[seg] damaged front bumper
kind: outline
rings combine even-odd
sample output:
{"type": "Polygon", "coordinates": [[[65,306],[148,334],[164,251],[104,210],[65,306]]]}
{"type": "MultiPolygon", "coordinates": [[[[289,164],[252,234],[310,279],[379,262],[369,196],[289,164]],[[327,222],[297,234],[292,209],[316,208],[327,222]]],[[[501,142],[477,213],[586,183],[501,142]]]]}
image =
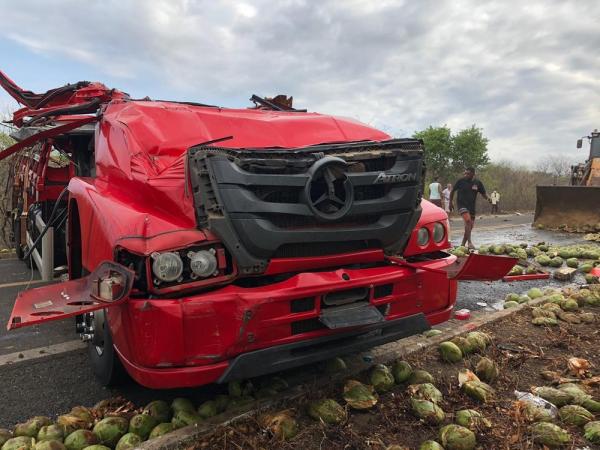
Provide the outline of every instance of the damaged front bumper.
{"type": "MultiPolygon", "coordinates": [[[[249,288],[232,285],[208,293],[176,299],[133,299],[120,307],[121,311],[109,310],[115,320],[111,322],[116,347],[127,370],[139,383],[152,388],[191,386],[250,377],[311,363],[339,355],[363,350],[427,330],[432,325],[449,319],[456,297],[456,282],[448,279],[445,273],[392,264],[379,267],[300,273],[278,283],[249,288]],[[349,322],[357,317],[351,313],[364,308],[358,317],[371,316],[370,323],[339,328],[328,321],[332,312],[346,309],[350,313],[342,318],[349,322]],[[372,314],[375,310],[379,314],[380,320],[372,314]]],[[[427,269],[441,270],[454,264],[454,256],[420,264],[427,269]]]]}
{"type": "Polygon", "coordinates": [[[217,382],[221,383],[249,378],[293,368],[299,366],[313,363],[338,356],[365,350],[429,330],[430,326],[424,314],[420,313],[409,316],[384,322],[380,324],[373,324],[351,331],[258,350],[241,354],[232,360],[217,382]]]}
{"type": "MultiPolygon", "coordinates": [[[[167,388],[191,386],[254,376],[318,361],[337,355],[362,350],[426,330],[429,326],[449,319],[456,297],[457,279],[469,278],[469,274],[479,270],[480,264],[458,263],[453,255],[440,258],[411,263],[401,260],[366,268],[342,268],[330,271],[298,273],[283,281],[256,287],[230,285],[210,292],[173,299],[163,298],[120,298],[114,302],[101,302],[92,298],[92,304],[82,304],[90,300],[90,292],[81,288],[85,279],[88,287],[98,278],[96,271],[86,278],[30,290],[21,294],[17,300],[11,321],[19,314],[19,326],[30,325],[105,308],[116,349],[127,371],[138,383],[151,388],[167,388]],[[55,314],[39,305],[40,301],[50,297],[55,314]],[[450,279],[447,272],[458,267],[469,270],[459,270],[456,278],[450,279]],[[332,314],[339,316],[331,322],[332,314]],[[63,296],[66,291],[70,301],[63,296]]],[[[515,262],[510,258],[490,257],[496,264],[494,277],[501,278],[515,262]]]]}

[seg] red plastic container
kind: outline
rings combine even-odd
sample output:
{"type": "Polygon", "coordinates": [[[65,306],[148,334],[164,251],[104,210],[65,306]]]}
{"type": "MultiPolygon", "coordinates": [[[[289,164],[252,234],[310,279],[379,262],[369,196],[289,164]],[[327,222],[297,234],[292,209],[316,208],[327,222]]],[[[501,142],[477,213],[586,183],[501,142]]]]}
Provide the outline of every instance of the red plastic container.
{"type": "Polygon", "coordinates": [[[455,312],[454,317],[459,320],[466,320],[470,319],[471,315],[470,310],[466,309],[462,309],[455,312]]]}

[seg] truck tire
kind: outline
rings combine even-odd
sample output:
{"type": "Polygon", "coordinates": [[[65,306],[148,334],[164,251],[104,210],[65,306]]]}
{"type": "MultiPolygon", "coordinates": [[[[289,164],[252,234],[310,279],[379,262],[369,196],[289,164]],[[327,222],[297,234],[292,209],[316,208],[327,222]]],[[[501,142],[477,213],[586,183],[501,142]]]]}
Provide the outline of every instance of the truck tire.
{"type": "Polygon", "coordinates": [[[94,336],[88,344],[88,353],[91,365],[95,375],[99,382],[104,386],[116,386],[124,383],[128,378],[127,374],[114,348],[110,328],[104,319],[105,317],[105,310],[95,311],[93,320],[94,328],[94,336]]]}

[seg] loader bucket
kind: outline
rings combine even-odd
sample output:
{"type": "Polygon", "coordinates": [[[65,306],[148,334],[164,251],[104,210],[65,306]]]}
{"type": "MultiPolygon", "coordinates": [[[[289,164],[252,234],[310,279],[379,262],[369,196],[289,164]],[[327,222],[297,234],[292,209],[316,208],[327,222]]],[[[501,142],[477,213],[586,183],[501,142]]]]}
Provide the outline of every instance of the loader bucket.
{"type": "Polygon", "coordinates": [[[534,226],[540,225],[544,227],[553,229],[557,228],[583,232],[594,231],[600,229],[600,186],[537,186],[537,196],[534,220],[534,226]]]}

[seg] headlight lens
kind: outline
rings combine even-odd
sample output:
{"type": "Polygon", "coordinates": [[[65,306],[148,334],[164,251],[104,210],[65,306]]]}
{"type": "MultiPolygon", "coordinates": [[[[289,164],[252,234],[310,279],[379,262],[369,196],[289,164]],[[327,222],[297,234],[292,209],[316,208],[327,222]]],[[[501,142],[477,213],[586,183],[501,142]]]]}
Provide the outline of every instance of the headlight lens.
{"type": "Polygon", "coordinates": [[[417,238],[417,242],[419,246],[424,246],[428,244],[429,240],[429,231],[424,227],[423,227],[418,230],[417,238]]]}
{"type": "Polygon", "coordinates": [[[433,239],[436,243],[440,243],[445,237],[445,228],[443,224],[439,222],[438,222],[434,224],[433,229],[433,239]]]}
{"type": "Polygon", "coordinates": [[[217,268],[218,264],[214,248],[209,250],[202,250],[195,252],[190,251],[187,256],[190,258],[190,268],[194,277],[200,277],[205,278],[218,273],[217,268]]]}
{"type": "Polygon", "coordinates": [[[183,270],[183,263],[179,254],[172,252],[165,252],[163,253],[155,253],[152,255],[153,261],[152,266],[152,270],[157,279],[163,282],[171,282],[177,280],[181,277],[183,270]]]}

